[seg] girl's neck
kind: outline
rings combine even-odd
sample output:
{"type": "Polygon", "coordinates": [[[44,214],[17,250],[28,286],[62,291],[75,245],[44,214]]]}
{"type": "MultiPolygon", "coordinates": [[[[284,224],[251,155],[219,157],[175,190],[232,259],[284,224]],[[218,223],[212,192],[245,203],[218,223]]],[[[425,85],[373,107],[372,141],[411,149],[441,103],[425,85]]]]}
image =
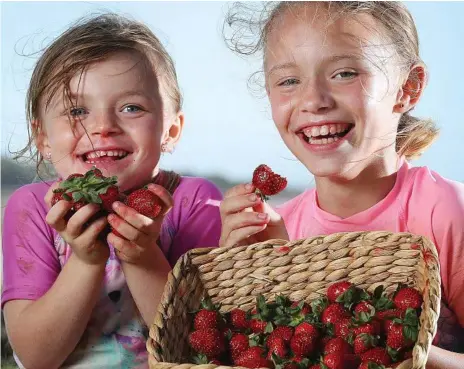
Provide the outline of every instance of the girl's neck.
{"type": "Polygon", "coordinates": [[[344,179],[328,177],[315,177],[318,204],[321,209],[333,215],[343,218],[347,218],[370,208],[385,198],[395,185],[396,177],[401,161],[396,154],[394,156],[379,158],[371,163],[360,173],[354,178],[348,179],[344,179]]]}

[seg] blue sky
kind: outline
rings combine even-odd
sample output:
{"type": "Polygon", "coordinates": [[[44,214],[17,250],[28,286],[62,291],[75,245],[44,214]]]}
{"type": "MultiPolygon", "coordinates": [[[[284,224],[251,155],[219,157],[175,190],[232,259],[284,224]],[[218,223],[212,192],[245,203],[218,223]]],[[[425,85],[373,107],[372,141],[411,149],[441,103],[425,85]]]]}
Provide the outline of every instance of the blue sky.
{"type": "MultiPolygon", "coordinates": [[[[218,2],[1,2],[1,70],[2,88],[1,101],[2,153],[21,147],[26,139],[24,104],[25,92],[35,59],[19,55],[37,52],[79,17],[93,12],[116,11],[146,23],[163,42],[175,61],[185,102],[186,125],[182,139],[174,154],[162,158],[163,167],[205,175],[218,174],[236,181],[248,181],[255,166],[263,162],[289,178],[291,185],[302,188],[313,184],[311,175],[292,155],[280,140],[271,118],[267,98],[252,93],[247,86],[247,79],[259,66],[257,60],[246,60],[235,55],[226,48],[221,33],[223,19],[230,3],[218,2]]],[[[434,118],[442,129],[441,137],[415,165],[426,165],[448,178],[464,182],[464,165],[461,159],[464,155],[464,121],[462,111],[464,99],[462,64],[464,57],[463,45],[464,33],[464,2],[406,2],[417,23],[423,58],[429,67],[430,77],[429,85],[414,114],[434,118]]]]}

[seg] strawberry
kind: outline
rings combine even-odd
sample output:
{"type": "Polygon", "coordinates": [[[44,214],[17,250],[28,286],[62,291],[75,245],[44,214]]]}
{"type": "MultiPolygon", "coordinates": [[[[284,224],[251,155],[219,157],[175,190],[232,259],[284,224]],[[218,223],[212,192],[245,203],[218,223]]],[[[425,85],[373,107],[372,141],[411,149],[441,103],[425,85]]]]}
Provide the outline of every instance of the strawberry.
{"type": "Polygon", "coordinates": [[[267,200],[268,196],[274,195],[279,193],[285,189],[287,185],[287,179],[273,172],[267,165],[261,164],[254,170],[253,174],[252,183],[256,188],[256,193],[261,196],[263,200],[267,200]]]}
{"type": "Polygon", "coordinates": [[[189,336],[189,342],[191,347],[197,352],[205,355],[208,357],[216,357],[225,351],[224,339],[220,331],[212,328],[193,331],[189,336]]]}
{"type": "Polygon", "coordinates": [[[316,338],[319,336],[319,332],[317,328],[314,325],[307,322],[302,322],[304,323],[300,323],[295,329],[295,334],[304,334],[308,335],[313,336],[316,338]]]}
{"type": "Polygon", "coordinates": [[[371,348],[375,346],[376,346],[376,340],[374,336],[365,333],[361,333],[355,337],[353,347],[354,345],[354,350],[355,354],[359,355],[367,351],[371,348]]]}
{"type": "Polygon", "coordinates": [[[229,347],[232,358],[234,360],[237,358],[244,352],[249,348],[249,339],[247,335],[240,333],[237,333],[233,334],[229,342],[229,347]]]}
{"type": "Polygon", "coordinates": [[[129,194],[125,200],[125,204],[130,207],[134,209],[139,213],[149,218],[153,219],[157,217],[160,213],[163,207],[163,203],[159,197],[152,192],[146,188],[141,188],[136,190],[129,194]]]}
{"type": "Polygon", "coordinates": [[[313,365],[307,369],[321,369],[321,365],[320,364],[316,364],[314,365],[313,365]]]}
{"type": "Polygon", "coordinates": [[[238,330],[245,330],[250,327],[249,326],[250,322],[248,321],[246,312],[241,309],[238,308],[231,310],[229,314],[229,319],[232,326],[234,328],[238,330]]]}
{"type": "Polygon", "coordinates": [[[368,313],[372,311],[373,307],[369,302],[365,301],[361,301],[355,306],[354,311],[355,315],[357,315],[362,312],[368,313]]]}
{"type": "Polygon", "coordinates": [[[420,308],[423,300],[421,294],[415,289],[410,287],[406,287],[398,290],[393,299],[393,301],[396,307],[402,310],[405,310],[409,308],[416,309],[420,308]]]}
{"type": "Polygon", "coordinates": [[[117,186],[112,186],[108,187],[105,193],[99,194],[99,196],[102,202],[102,208],[108,212],[113,212],[112,208],[112,204],[120,199],[120,194],[119,190],[117,186]]]}
{"type": "Polygon", "coordinates": [[[297,334],[292,337],[290,341],[290,345],[291,349],[295,356],[306,356],[310,354],[315,348],[315,338],[311,336],[304,334],[297,334]]]}
{"type": "Polygon", "coordinates": [[[327,296],[329,300],[329,301],[333,303],[337,301],[337,298],[348,290],[352,285],[350,282],[346,281],[341,281],[333,284],[328,287],[327,292],[327,296]]]}
{"type": "Polygon", "coordinates": [[[250,327],[253,333],[264,333],[265,331],[269,332],[272,331],[273,327],[271,320],[272,320],[273,314],[272,304],[267,304],[263,295],[258,295],[256,302],[256,307],[252,311],[252,318],[250,321],[250,327]]]}
{"type": "Polygon", "coordinates": [[[348,354],[352,353],[352,351],[351,347],[345,340],[340,337],[336,337],[329,340],[324,346],[324,354],[328,354],[336,352],[339,352],[348,354]]]}
{"type": "Polygon", "coordinates": [[[374,320],[373,321],[353,328],[353,332],[355,335],[366,334],[375,335],[380,334],[381,327],[379,322],[374,320]]]}
{"type": "Polygon", "coordinates": [[[294,362],[288,362],[283,365],[283,369],[299,369],[298,364],[294,362]]]}
{"type": "Polygon", "coordinates": [[[347,313],[343,306],[337,303],[333,303],[326,307],[322,313],[321,319],[324,324],[326,324],[330,323],[334,324],[342,318],[347,316],[347,313]]]}
{"type": "Polygon", "coordinates": [[[194,322],[194,326],[195,330],[198,330],[210,328],[218,328],[221,316],[218,311],[220,306],[213,304],[210,298],[206,298],[202,300],[201,307],[202,307],[195,315],[194,322]]]}
{"type": "MultiPolygon", "coordinates": [[[[268,340],[274,337],[278,337],[283,339],[286,343],[290,342],[291,339],[294,333],[292,327],[284,326],[277,326],[269,336],[268,340]]],[[[296,330],[295,328],[295,332],[296,334],[296,330]]]]}
{"type": "MultiPolygon", "coordinates": [[[[69,175],[66,179],[66,181],[70,181],[75,178],[79,178],[84,177],[84,175],[80,173],[76,173],[69,175]]],[[[100,171],[97,169],[93,169],[93,171],[97,170],[100,171]]]]}
{"type": "Polygon", "coordinates": [[[253,333],[264,333],[268,323],[264,321],[257,319],[252,319],[250,322],[250,327],[253,333]]]}
{"type": "MultiPolygon", "coordinates": [[[[304,316],[310,313],[311,313],[311,309],[310,305],[305,302],[303,302],[300,313],[304,315],[304,316]]],[[[291,307],[294,308],[298,307],[300,304],[300,302],[296,301],[292,303],[291,307]]]]}
{"type": "Polygon", "coordinates": [[[51,201],[51,205],[53,206],[58,202],[62,200],[68,200],[64,197],[65,191],[66,190],[59,188],[53,190],[53,196],[51,201]]]}
{"type": "Polygon", "coordinates": [[[387,334],[387,345],[392,348],[396,350],[398,350],[410,347],[414,345],[414,341],[411,340],[405,337],[403,333],[403,325],[394,323],[391,327],[387,334]]]}
{"type": "Polygon", "coordinates": [[[334,324],[334,333],[336,337],[340,337],[345,338],[350,334],[351,318],[347,317],[343,317],[334,324]]]}
{"type": "Polygon", "coordinates": [[[272,362],[263,357],[265,351],[261,347],[253,346],[248,349],[239,356],[235,361],[235,365],[253,369],[258,368],[264,367],[268,368],[272,368],[272,362]]]}
{"type": "Polygon", "coordinates": [[[360,355],[360,357],[362,361],[371,361],[375,363],[380,364],[387,366],[391,363],[391,359],[387,352],[384,348],[379,347],[375,347],[367,351],[360,355]]]}
{"type": "Polygon", "coordinates": [[[269,337],[268,341],[266,343],[269,349],[267,356],[267,359],[271,360],[273,354],[278,355],[276,356],[280,358],[284,358],[286,357],[288,353],[288,349],[287,348],[286,343],[283,338],[275,336],[271,337],[269,337]]]}
{"type": "Polygon", "coordinates": [[[324,356],[323,360],[323,364],[329,369],[356,369],[359,362],[359,359],[355,355],[349,354],[345,354],[338,352],[334,352],[336,353],[331,353],[324,356]]]}
{"type": "Polygon", "coordinates": [[[381,322],[384,333],[388,333],[388,332],[393,324],[393,319],[396,318],[400,318],[404,317],[404,311],[403,311],[399,309],[388,309],[390,310],[381,311],[377,312],[375,316],[377,321],[381,322]]]}

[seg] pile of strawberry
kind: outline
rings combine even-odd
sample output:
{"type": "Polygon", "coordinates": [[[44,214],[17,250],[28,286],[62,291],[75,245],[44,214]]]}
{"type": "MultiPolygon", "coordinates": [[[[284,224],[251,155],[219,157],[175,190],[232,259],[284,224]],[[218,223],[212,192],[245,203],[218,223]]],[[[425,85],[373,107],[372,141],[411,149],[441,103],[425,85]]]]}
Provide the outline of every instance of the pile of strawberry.
{"type": "Polygon", "coordinates": [[[403,361],[412,357],[412,349],[417,339],[422,298],[419,292],[413,288],[402,285],[389,297],[381,285],[371,294],[343,280],[328,287],[327,294],[310,303],[293,301],[283,296],[278,296],[274,302],[266,303],[263,296],[258,296],[256,306],[249,312],[237,308],[226,314],[219,313],[219,306],[214,305],[207,299],[202,302],[202,307],[194,316],[194,331],[189,334],[189,343],[193,353],[192,361],[198,364],[210,363],[251,368],[300,369],[383,369],[389,367],[395,368],[403,361]]]}
{"type": "MultiPolygon", "coordinates": [[[[153,219],[159,214],[162,208],[162,201],[154,194],[145,187],[136,190],[127,195],[121,193],[117,184],[117,176],[105,177],[99,169],[94,168],[83,174],[76,173],[71,175],[61,182],[58,188],[53,191],[52,206],[61,200],[71,201],[72,207],[67,215],[68,218],[81,208],[90,203],[96,204],[100,206],[100,211],[94,216],[97,218],[113,212],[112,205],[115,201],[121,201],[141,214],[153,219]]],[[[112,230],[116,235],[120,236],[116,230],[112,230]]]]}

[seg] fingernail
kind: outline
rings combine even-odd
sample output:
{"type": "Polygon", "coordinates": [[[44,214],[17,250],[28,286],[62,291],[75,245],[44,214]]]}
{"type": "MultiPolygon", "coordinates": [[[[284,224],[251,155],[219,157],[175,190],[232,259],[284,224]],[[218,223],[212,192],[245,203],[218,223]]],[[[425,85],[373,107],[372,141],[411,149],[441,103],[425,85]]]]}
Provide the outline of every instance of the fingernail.
{"type": "Polygon", "coordinates": [[[255,194],[253,194],[249,196],[249,201],[254,202],[257,200],[257,195],[255,194]]]}
{"type": "Polygon", "coordinates": [[[256,216],[260,219],[266,219],[268,216],[268,214],[266,213],[260,213],[256,216]]]}
{"type": "Polygon", "coordinates": [[[121,206],[121,202],[117,201],[115,201],[112,205],[113,209],[116,209],[121,206]]]}
{"type": "Polygon", "coordinates": [[[252,184],[249,183],[245,185],[245,189],[247,190],[251,190],[252,188],[252,184]]]}

